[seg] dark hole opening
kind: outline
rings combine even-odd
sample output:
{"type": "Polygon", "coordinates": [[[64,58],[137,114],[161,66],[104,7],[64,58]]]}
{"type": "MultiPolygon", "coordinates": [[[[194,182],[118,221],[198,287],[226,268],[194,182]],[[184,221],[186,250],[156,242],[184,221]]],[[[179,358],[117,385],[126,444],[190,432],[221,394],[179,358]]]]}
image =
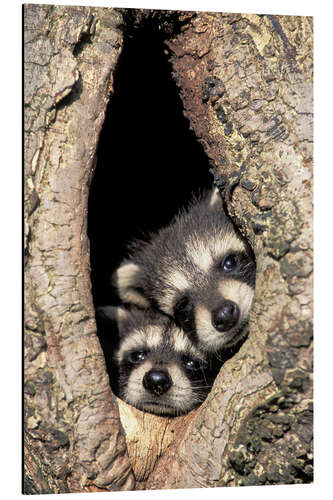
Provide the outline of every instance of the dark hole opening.
{"type": "MultiPolygon", "coordinates": [[[[208,160],[202,148],[189,128],[189,123],[183,114],[182,102],[171,73],[172,69],[165,51],[164,39],[155,22],[151,20],[125,36],[124,45],[114,77],[114,93],[109,103],[98,146],[98,161],[90,189],[88,213],[88,233],[90,240],[92,291],[95,306],[118,303],[110,284],[110,276],[125,256],[127,243],[144,232],[154,231],[168,223],[174,215],[190,198],[192,193],[212,184],[208,160]]],[[[110,374],[112,346],[109,333],[99,326],[98,332],[110,374]]]]}
{"type": "Polygon", "coordinates": [[[127,242],[144,232],[153,231],[167,224],[180,207],[189,200],[191,193],[212,185],[212,177],[209,171],[208,159],[189,127],[189,123],[183,114],[182,103],[175,83],[172,77],[163,39],[152,21],[136,31],[135,35],[126,37],[123,49],[114,78],[114,94],[109,103],[98,147],[98,161],[90,189],[88,219],[88,231],[90,242],[93,294],[95,305],[109,304],[116,300],[110,287],[110,275],[125,255],[127,242]]]}

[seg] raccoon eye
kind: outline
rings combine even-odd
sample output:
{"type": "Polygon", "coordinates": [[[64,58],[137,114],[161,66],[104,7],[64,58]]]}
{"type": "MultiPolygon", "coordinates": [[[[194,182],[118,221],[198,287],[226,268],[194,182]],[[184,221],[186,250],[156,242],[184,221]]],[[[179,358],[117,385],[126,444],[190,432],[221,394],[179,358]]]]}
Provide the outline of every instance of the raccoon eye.
{"type": "Polygon", "coordinates": [[[200,361],[184,356],[182,359],[182,362],[185,368],[191,371],[196,371],[200,369],[201,369],[202,365],[200,361]]]}
{"type": "Polygon", "coordinates": [[[229,272],[235,269],[237,265],[237,259],[236,255],[232,254],[228,254],[222,262],[222,269],[227,272],[229,272]]]}
{"type": "Polygon", "coordinates": [[[138,364],[142,362],[146,359],[148,352],[143,350],[139,350],[137,351],[133,351],[128,354],[127,359],[130,363],[134,364],[138,364]]]}
{"type": "Polygon", "coordinates": [[[184,296],[186,297],[183,297],[179,300],[178,301],[175,306],[175,311],[176,313],[180,313],[184,311],[187,308],[189,301],[188,297],[184,296]]]}

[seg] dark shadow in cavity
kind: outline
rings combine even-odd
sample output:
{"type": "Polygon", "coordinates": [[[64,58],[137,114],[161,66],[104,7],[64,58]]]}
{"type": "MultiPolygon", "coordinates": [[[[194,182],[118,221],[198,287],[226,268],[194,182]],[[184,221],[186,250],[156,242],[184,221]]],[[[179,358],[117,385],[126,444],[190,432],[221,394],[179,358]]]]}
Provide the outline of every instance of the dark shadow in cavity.
{"type": "Polygon", "coordinates": [[[99,143],[97,167],[90,189],[88,216],[88,233],[90,240],[92,291],[95,305],[116,303],[116,299],[110,286],[110,275],[125,256],[127,243],[144,232],[154,231],[167,224],[180,207],[188,201],[192,192],[211,185],[212,181],[207,157],[189,127],[189,123],[183,114],[182,103],[175,83],[172,78],[170,65],[167,58],[163,37],[155,23],[151,21],[125,38],[124,46],[114,77],[114,94],[109,103],[99,143]]]}
{"type": "MultiPolygon", "coordinates": [[[[114,93],[108,105],[98,147],[98,159],[95,173],[90,190],[88,212],[88,233],[90,241],[92,292],[95,306],[118,303],[110,284],[111,274],[126,255],[126,246],[128,242],[143,233],[154,231],[167,224],[178,210],[190,199],[192,193],[212,184],[208,160],[183,114],[182,104],[176,85],[171,76],[171,66],[168,62],[162,35],[153,22],[147,22],[144,27],[137,29],[125,37],[124,47],[114,77],[114,93]]],[[[112,363],[112,355],[117,339],[117,333],[98,320],[98,334],[105,357],[113,391],[118,394],[116,370],[112,363]]]]}

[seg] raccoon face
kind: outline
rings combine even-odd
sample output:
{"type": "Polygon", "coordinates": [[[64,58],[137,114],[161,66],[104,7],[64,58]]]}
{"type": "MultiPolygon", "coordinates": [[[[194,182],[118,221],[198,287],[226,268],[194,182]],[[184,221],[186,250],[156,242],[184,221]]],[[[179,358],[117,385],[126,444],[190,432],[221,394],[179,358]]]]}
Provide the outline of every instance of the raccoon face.
{"type": "Polygon", "coordinates": [[[131,259],[124,263],[115,273],[116,286],[122,299],[144,308],[155,307],[171,317],[181,329],[185,331],[195,345],[203,352],[216,352],[234,345],[245,335],[255,284],[255,263],[252,251],[223,211],[221,200],[216,191],[207,197],[194,201],[187,211],[181,212],[171,224],[152,237],[149,243],[135,248],[131,259]]]}
{"type": "Polygon", "coordinates": [[[215,352],[232,346],[245,335],[254,289],[254,278],[255,268],[254,263],[250,256],[244,252],[229,252],[224,256],[215,259],[207,272],[203,273],[198,272],[196,279],[192,280],[191,286],[184,290],[175,290],[174,299],[170,304],[171,308],[170,312],[173,316],[177,325],[181,327],[202,350],[210,352],[215,352]]]}
{"type": "Polygon", "coordinates": [[[208,365],[204,356],[191,343],[185,334],[165,316],[147,311],[132,310],[128,311],[121,307],[108,308],[108,312],[118,323],[120,339],[119,346],[115,353],[115,360],[118,366],[119,378],[119,397],[128,403],[141,410],[164,416],[174,416],[189,412],[203,401],[211,388],[212,383],[206,372],[208,365]]]}

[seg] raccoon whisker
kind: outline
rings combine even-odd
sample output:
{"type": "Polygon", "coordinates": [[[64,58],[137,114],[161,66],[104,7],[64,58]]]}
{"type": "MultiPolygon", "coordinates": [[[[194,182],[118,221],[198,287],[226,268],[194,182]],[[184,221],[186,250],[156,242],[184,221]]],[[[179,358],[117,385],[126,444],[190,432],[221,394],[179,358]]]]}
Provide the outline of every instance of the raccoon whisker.
{"type": "Polygon", "coordinates": [[[192,385],[192,389],[196,389],[194,390],[201,389],[209,389],[211,388],[211,384],[207,385],[201,385],[195,386],[197,385],[192,385]]]}
{"type": "Polygon", "coordinates": [[[222,354],[221,357],[219,352],[216,353],[216,358],[217,358],[219,362],[223,363],[224,360],[222,354]]]}
{"type": "MultiPolygon", "coordinates": [[[[211,387],[211,385],[201,385],[195,386],[197,385],[192,384],[191,389],[206,389],[211,387]]],[[[187,387],[180,387],[182,386],[175,385],[174,387],[178,390],[183,390],[188,392],[189,390],[189,388],[187,387]]]]}
{"type": "Polygon", "coordinates": [[[201,368],[201,372],[203,376],[203,378],[207,385],[208,387],[208,383],[206,377],[205,371],[202,369],[201,368]]]}
{"type": "MultiPolygon", "coordinates": [[[[207,392],[196,392],[191,395],[191,403],[196,403],[204,400],[207,394],[205,393],[207,392]]],[[[174,402],[179,402],[181,406],[183,403],[184,405],[184,399],[177,395],[172,398],[174,402]]]]}

